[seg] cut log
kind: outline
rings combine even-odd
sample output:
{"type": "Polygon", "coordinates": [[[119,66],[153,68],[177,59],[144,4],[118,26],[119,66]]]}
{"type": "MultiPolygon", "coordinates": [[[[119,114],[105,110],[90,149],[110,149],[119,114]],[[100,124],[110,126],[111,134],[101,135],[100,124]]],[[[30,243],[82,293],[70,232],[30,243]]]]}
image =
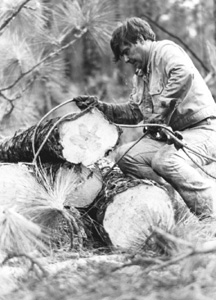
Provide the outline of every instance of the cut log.
{"type": "Polygon", "coordinates": [[[152,232],[154,226],[158,226],[169,231],[174,223],[174,213],[167,193],[162,189],[152,184],[153,185],[142,183],[115,196],[112,203],[107,208],[104,217],[103,224],[104,228],[108,234],[111,241],[114,246],[126,248],[131,248],[137,244],[141,245],[145,243],[145,242],[152,232]]]}
{"type": "Polygon", "coordinates": [[[103,181],[102,176],[99,170],[94,168],[90,169],[82,165],[72,165],[66,163],[59,168],[55,176],[53,187],[54,192],[59,198],[60,194],[63,199],[63,206],[69,208],[69,207],[84,208],[89,206],[94,200],[102,189],[102,183],[103,181]]]}
{"type": "Polygon", "coordinates": [[[114,247],[131,248],[144,245],[144,244],[153,231],[153,227],[157,226],[167,231],[171,229],[175,222],[174,219],[174,212],[171,201],[167,192],[165,189],[148,180],[142,180],[134,179],[124,176],[116,167],[115,170],[110,174],[106,180],[106,185],[94,203],[98,210],[97,217],[98,222],[102,224],[105,231],[108,235],[105,239],[110,242],[114,247]]]}
{"type": "Polygon", "coordinates": [[[118,127],[106,119],[102,112],[95,108],[87,114],[86,114],[81,118],[79,118],[72,122],[65,122],[60,125],[59,129],[61,133],[60,136],[60,142],[63,147],[62,153],[64,158],[68,161],[76,164],[81,163],[86,166],[90,165],[96,162],[102,158],[115,148],[118,143],[121,131],[118,127]]]}
{"type": "Polygon", "coordinates": [[[59,122],[59,118],[46,121],[38,126],[34,126],[20,133],[15,134],[12,138],[4,140],[0,145],[0,160],[6,162],[33,162],[34,156],[32,146],[33,138],[34,140],[35,150],[39,150],[42,143],[46,141],[44,145],[39,152],[39,156],[42,163],[47,162],[56,163],[62,161],[67,161],[76,164],[81,163],[86,166],[93,164],[112,150],[118,143],[121,130],[107,119],[96,107],[83,112],[72,115],[59,122]]]}

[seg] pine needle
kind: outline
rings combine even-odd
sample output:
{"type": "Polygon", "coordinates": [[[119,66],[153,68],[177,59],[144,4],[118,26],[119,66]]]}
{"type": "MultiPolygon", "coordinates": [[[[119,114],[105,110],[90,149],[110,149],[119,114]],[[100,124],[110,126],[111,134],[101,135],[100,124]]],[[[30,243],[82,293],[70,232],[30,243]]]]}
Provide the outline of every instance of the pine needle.
{"type": "Polygon", "coordinates": [[[1,192],[0,199],[1,211],[0,234],[0,250],[11,251],[15,249],[23,254],[30,250],[32,243],[41,249],[41,240],[43,237],[42,232],[46,233],[46,242],[52,244],[52,239],[66,239],[70,240],[71,228],[73,229],[73,233],[81,237],[79,230],[80,220],[80,215],[76,209],[71,212],[64,208],[64,202],[70,188],[75,190],[81,179],[75,174],[71,174],[71,178],[64,181],[57,178],[56,185],[54,179],[46,174],[42,169],[37,181],[28,168],[21,165],[9,164],[1,166],[0,171],[1,192]],[[53,183],[55,187],[53,189],[53,183]]]}
{"type": "Polygon", "coordinates": [[[40,250],[47,251],[47,246],[46,248],[44,241],[46,236],[42,232],[40,227],[16,212],[14,208],[6,209],[2,206],[0,208],[0,250],[6,253],[28,253],[36,249],[40,250]]]}
{"type": "MultiPolygon", "coordinates": [[[[27,6],[23,6],[21,10],[15,16],[6,27],[7,31],[4,31],[4,34],[17,34],[20,36],[25,36],[31,37],[34,31],[34,35],[42,33],[47,20],[44,14],[44,4],[39,0],[30,0],[27,6]]],[[[14,14],[24,2],[23,0],[1,0],[0,7],[0,20],[2,20],[2,24],[14,14]]]]}
{"type": "Polygon", "coordinates": [[[72,191],[80,184],[81,184],[79,175],[78,177],[75,172],[70,176],[62,178],[61,174],[54,179],[46,174],[44,170],[40,168],[40,173],[38,173],[38,181],[37,194],[32,197],[28,199],[19,198],[18,204],[20,212],[29,219],[33,222],[37,224],[47,232],[52,237],[53,233],[56,234],[56,238],[58,239],[60,233],[61,235],[66,228],[71,234],[75,233],[80,237],[79,227],[81,226],[80,215],[78,211],[74,207],[72,211],[65,208],[64,205],[68,195],[72,191]]]}
{"type": "Polygon", "coordinates": [[[62,40],[76,29],[81,29],[87,27],[88,31],[91,35],[93,39],[99,46],[102,50],[106,47],[111,35],[115,25],[115,5],[110,3],[105,0],[92,0],[94,1],[85,0],[81,6],[79,1],[70,1],[64,2],[64,5],[60,4],[54,8],[54,22],[55,26],[53,28],[57,32],[61,33],[61,40],[62,40]]]}
{"type": "Polygon", "coordinates": [[[59,199],[60,198],[62,203],[64,204],[71,192],[79,187],[85,181],[78,176],[74,166],[70,171],[71,172],[67,172],[63,167],[58,170],[57,175],[55,178],[54,184],[53,187],[53,193],[54,197],[59,199]]]}
{"type": "Polygon", "coordinates": [[[92,37],[94,42],[98,45],[101,50],[107,49],[106,48],[111,38],[111,34],[113,31],[117,21],[115,15],[116,8],[114,3],[111,3],[105,0],[96,0],[89,2],[90,1],[85,1],[82,9],[86,20],[88,31],[92,37]]]}
{"type": "Polygon", "coordinates": [[[53,9],[53,25],[52,30],[54,34],[58,34],[60,39],[59,40],[63,41],[66,36],[71,33],[75,29],[80,29],[84,27],[85,27],[85,20],[82,9],[78,1],[74,0],[76,1],[68,1],[54,6],[53,9]]]}
{"type": "Polygon", "coordinates": [[[49,216],[51,214],[55,212],[57,215],[64,210],[64,202],[69,192],[70,191],[76,188],[80,181],[80,179],[75,173],[70,175],[72,176],[63,178],[60,173],[55,179],[49,176],[42,170],[40,170],[39,179],[38,185],[41,187],[38,190],[36,199],[29,199],[27,205],[25,205],[26,209],[23,207],[26,215],[30,216],[33,221],[40,219],[40,224],[44,224],[47,223],[45,215],[49,216]],[[40,186],[39,183],[40,181],[40,186]]]}
{"type": "Polygon", "coordinates": [[[25,39],[20,38],[18,35],[15,35],[9,39],[5,38],[1,38],[0,43],[0,53],[1,57],[4,57],[4,60],[1,60],[0,64],[0,68],[1,72],[0,75],[1,87],[3,87],[3,82],[5,86],[13,82],[19,76],[30,68],[35,62],[33,55],[25,39]]]}
{"type": "MultiPolygon", "coordinates": [[[[13,100],[17,95],[22,94],[28,83],[37,80],[45,80],[60,82],[64,75],[64,63],[63,58],[59,56],[54,58],[43,61],[44,57],[55,51],[56,47],[51,38],[52,35],[47,28],[46,23],[47,21],[44,12],[45,8],[41,1],[37,0],[31,0],[27,8],[25,5],[10,25],[9,28],[3,36],[1,36],[0,45],[0,55],[5,58],[0,63],[0,68],[1,72],[0,77],[0,89],[2,90],[6,89],[11,91],[3,94],[13,100]],[[12,85],[16,82],[15,86],[12,85]]],[[[0,17],[7,18],[16,7],[20,5],[21,1],[15,0],[17,1],[3,1],[0,5],[0,17]]],[[[50,11],[46,6],[46,12],[50,11]]],[[[34,85],[31,84],[27,87],[29,88],[34,85]]],[[[59,44],[57,48],[61,47],[59,44]]]]}

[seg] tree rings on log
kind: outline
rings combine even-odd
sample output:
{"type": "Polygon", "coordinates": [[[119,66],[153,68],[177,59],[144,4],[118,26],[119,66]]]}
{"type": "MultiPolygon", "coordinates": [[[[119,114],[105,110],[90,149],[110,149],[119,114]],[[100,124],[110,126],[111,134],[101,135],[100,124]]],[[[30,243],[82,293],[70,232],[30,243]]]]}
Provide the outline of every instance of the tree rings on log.
{"type": "Polygon", "coordinates": [[[114,148],[118,142],[120,134],[118,127],[106,119],[102,112],[95,108],[88,113],[77,119],[72,122],[68,121],[63,122],[59,127],[60,138],[60,142],[63,147],[62,153],[64,158],[68,161],[76,164],[81,163],[86,166],[90,165],[96,162],[102,158],[114,148]]]}
{"type": "Polygon", "coordinates": [[[166,230],[170,230],[174,224],[174,211],[168,194],[165,189],[148,180],[142,180],[129,178],[118,172],[115,176],[110,175],[106,183],[105,188],[96,202],[99,209],[98,212],[98,221],[102,223],[105,231],[108,235],[111,242],[114,247],[128,248],[132,248],[143,245],[153,231],[153,227],[157,226],[166,230]]]}

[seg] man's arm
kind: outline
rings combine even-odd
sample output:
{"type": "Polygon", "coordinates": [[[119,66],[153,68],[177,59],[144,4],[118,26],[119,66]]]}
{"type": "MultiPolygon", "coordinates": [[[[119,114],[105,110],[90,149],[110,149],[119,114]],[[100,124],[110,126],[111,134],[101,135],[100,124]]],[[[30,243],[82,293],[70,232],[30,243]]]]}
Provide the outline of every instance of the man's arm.
{"type": "Polygon", "coordinates": [[[167,78],[167,82],[158,98],[155,111],[157,111],[161,116],[161,120],[172,114],[176,107],[184,100],[188,93],[191,87],[193,81],[194,73],[193,75],[194,69],[192,62],[183,50],[177,46],[171,45],[167,45],[162,48],[160,55],[160,66],[165,74],[167,78]]]}
{"type": "Polygon", "coordinates": [[[110,104],[97,100],[99,99],[95,96],[82,95],[75,98],[74,99],[75,102],[78,107],[82,110],[83,110],[90,106],[90,105],[94,105],[101,111],[113,122],[119,124],[136,124],[143,120],[143,116],[139,108],[139,106],[131,101],[126,103],[120,104],[110,104]]]}
{"type": "Polygon", "coordinates": [[[132,102],[129,102],[121,104],[109,104],[104,102],[98,101],[97,108],[103,112],[112,122],[119,124],[137,124],[141,121],[143,120],[143,116],[137,104],[132,102]]]}

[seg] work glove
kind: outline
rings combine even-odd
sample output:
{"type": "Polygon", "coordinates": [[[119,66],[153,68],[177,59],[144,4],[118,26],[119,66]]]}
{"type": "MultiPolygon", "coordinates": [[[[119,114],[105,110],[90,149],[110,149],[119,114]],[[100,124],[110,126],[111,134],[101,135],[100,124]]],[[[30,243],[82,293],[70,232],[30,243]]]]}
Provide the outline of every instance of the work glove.
{"type": "Polygon", "coordinates": [[[98,97],[96,96],[81,95],[81,96],[76,97],[75,96],[74,101],[78,107],[82,110],[86,109],[87,108],[91,105],[95,104],[96,106],[98,103],[98,97]]]}
{"type": "MultiPolygon", "coordinates": [[[[164,121],[162,117],[160,116],[162,115],[153,115],[153,116],[149,118],[147,123],[152,124],[160,124],[160,125],[164,124],[164,121]]],[[[157,136],[160,131],[160,128],[155,126],[148,126],[144,127],[144,132],[148,131],[148,133],[155,137],[157,136]]]]}

